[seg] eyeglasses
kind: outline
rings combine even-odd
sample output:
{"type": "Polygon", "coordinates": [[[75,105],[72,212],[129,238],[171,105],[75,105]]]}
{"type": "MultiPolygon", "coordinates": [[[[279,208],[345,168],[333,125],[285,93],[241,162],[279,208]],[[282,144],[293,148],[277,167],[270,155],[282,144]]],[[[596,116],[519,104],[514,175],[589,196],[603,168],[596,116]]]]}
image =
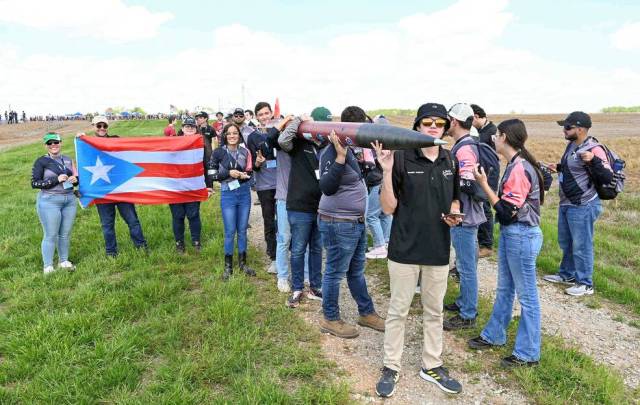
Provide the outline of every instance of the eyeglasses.
{"type": "Polygon", "coordinates": [[[576,126],[570,125],[564,125],[564,130],[567,131],[572,130],[570,129],[576,128],[576,126]]]}
{"type": "Polygon", "coordinates": [[[429,118],[426,118],[421,120],[421,125],[425,127],[431,127],[434,123],[437,128],[443,128],[446,124],[446,120],[439,118],[434,120],[429,118]]]}
{"type": "Polygon", "coordinates": [[[55,145],[59,145],[60,143],[60,141],[50,141],[46,142],[46,145],[48,146],[55,145]]]}
{"type": "Polygon", "coordinates": [[[184,128],[196,128],[195,126],[188,124],[186,125],[181,126],[184,128]]]}
{"type": "Polygon", "coordinates": [[[99,129],[106,129],[108,128],[108,124],[101,123],[97,123],[99,124],[96,124],[96,128],[99,129]]]}

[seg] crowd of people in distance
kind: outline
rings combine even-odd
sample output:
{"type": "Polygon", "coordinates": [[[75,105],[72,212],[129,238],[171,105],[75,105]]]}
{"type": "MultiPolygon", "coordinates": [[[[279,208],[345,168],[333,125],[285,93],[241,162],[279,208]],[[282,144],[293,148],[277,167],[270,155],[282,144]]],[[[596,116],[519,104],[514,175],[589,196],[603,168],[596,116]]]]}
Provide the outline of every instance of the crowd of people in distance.
{"type": "MultiPolygon", "coordinates": [[[[542,245],[541,208],[556,172],[559,185],[558,241],[563,253],[557,274],[544,276],[548,282],[567,284],[566,293],[576,297],[593,293],[593,225],[603,211],[596,186],[612,182],[612,163],[605,147],[590,135],[591,116],[577,110],[558,123],[568,146],[557,163],[540,163],[527,148],[528,133],[524,121],[513,117],[494,126],[480,106],[458,103],[448,108],[434,101],[419,106],[411,129],[434,138],[452,137],[450,150],[438,145],[416,149],[390,151],[378,142],[362,147],[347,144],[335,133],[320,141],[297,136],[298,128],[304,120],[329,121],[335,119],[326,107],[316,107],[308,115],[275,117],[270,103],[259,102],[252,111],[238,107],[226,117],[220,111],[211,122],[206,111],[182,118],[181,129],[176,128],[177,117],[170,114],[164,136],[202,136],[204,180],[210,196],[219,190],[224,233],[222,279],[235,278],[234,271],[250,277],[263,270],[250,268],[247,259],[249,215],[252,205],[252,190],[257,195],[263,220],[263,235],[269,262],[264,271],[274,275],[276,288],[287,295],[285,306],[296,309],[305,299],[321,302],[323,316],[319,324],[320,331],[342,338],[358,338],[361,326],[384,333],[381,376],[375,390],[383,398],[394,394],[400,375],[407,317],[417,287],[421,297],[423,322],[422,366],[419,375],[447,393],[461,393],[462,386],[443,365],[443,331],[474,328],[478,313],[478,258],[491,255],[497,246],[498,277],[492,314],[479,335],[467,341],[470,348],[481,350],[506,344],[516,296],[520,305],[520,319],[511,354],[500,362],[505,368],[537,366],[541,355],[541,313],[536,281],[536,260],[542,245]],[[386,259],[390,282],[390,296],[386,318],[379,315],[367,288],[366,261],[386,259]],[[344,278],[358,311],[357,326],[343,321],[338,299],[344,278]],[[459,281],[459,293],[453,303],[443,303],[449,278],[459,281]],[[493,239],[494,219],[500,229],[497,244],[493,239]],[[451,246],[456,258],[450,267],[451,246]]],[[[44,135],[45,154],[34,161],[31,185],[39,190],[36,207],[44,233],[41,246],[44,274],[76,268],[69,258],[69,243],[77,206],[75,189],[78,185],[78,171],[72,158],[60,153],[62,138],[54,132],[44,135]],[[56,248],[59,266],[53,267],[56,248]]],[[[107,256],[118,256],[115,228],[116,210],[127,224],[135,248],[149,249],[134,204],[118,202],[97,205],[107,256]]],[[[169,204],[176,252],[186,255],[185,222],[187,218],[194,252],[202,248],[200,202],[169,204]]],[[[341,112],[339,121],[388,125],[385,116],[370,118],[362,108],[350,105],[341,112]]],[[[101,116],[93,117],[95,136],[110,138],[108,118],[101,116]]]]}

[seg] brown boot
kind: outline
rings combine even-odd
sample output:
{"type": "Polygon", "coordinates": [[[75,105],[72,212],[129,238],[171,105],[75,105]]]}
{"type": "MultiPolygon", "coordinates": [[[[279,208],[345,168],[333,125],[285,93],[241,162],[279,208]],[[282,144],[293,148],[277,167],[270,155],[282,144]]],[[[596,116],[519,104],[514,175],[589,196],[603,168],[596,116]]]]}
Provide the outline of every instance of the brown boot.
{"type": "Polygon", "coordinates": [[[348,339],[358,337],[359,333],[358,329],[354,326],[348,324],[341,320],[333,321],[326,320],[324,317],[319,321],[321,333],[329,333],[335,336],[342,338],[348,339]]]}
{"type": "Polygon", "coordinates": [[[385,330],[385,319],[381,318],[377,313],[374,312],[365,316],[359,316],[357,324],[364,327],[368,327],[377,331],[384,332],[385,330]]]}
{"type": "Polygon", "coordinates": [[[485,247],[481,247],[479,250],[479,258],[484,258],[489,257],[493,255],[493,251],[491,248],[485,247]]]}

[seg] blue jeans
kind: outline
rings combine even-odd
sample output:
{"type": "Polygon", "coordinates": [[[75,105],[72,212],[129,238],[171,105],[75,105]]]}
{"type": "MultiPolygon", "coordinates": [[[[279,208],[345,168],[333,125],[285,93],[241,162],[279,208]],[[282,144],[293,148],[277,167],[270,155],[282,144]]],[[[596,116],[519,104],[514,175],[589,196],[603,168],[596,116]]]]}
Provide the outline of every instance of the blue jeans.
{"type": "Polygon", "coordinates": [[[369,195],[366,216],[366,221],[373,238],[373,246],[378,247],[382,246],[389,241],[392,218],[392,216],[384,214],[382,211],[380,203],[380,185],[371,188],[369,195]]]}
{"type": "Polygon", "coordinates": [[[597,198],[581,206],[569,205],[560,205],[558,217],[558,243],[563,252],[563,256],[558,274],[565,279],[575,278],[577,284],[593,286],[592,277],[593,273],[594,253],[593,248],[594,224],[602,212],[601,201],[597,198]]]}
{"type": "Polygon", "coordinates": [[[77,210],[76,202],[76,198],[74,194],[55,194],[39,192],[37,198],[36,210],[43,228],[44,235],[41,244],[41,249],[44,267],[53,266],[54,253],[57,245],[59,262],[68,261],[70,238],[70,234],[77,210]]]}
{"type": "Polygon", "coordinates": [[[117,203],[98,204],[97,207],[101,223],[103,234],[105,241],[105,246],[107,255],[117,255],[117,243],[115,229],[115,212],[117,208],[121,216],[128,225],[130,236],[136,248],[145,247],[147,244],[143,234],[141,224],[140,224],[134,204],[122,202],[117,203]]]}
{"type": "Polygon", "coordinates": [[[340,319],[339,303],[340,283],[346,274],[348,286],[352,296],[357,304],[359,314],[363,317],[374,312],[374,305],[368,292],[364,273],[366,260],[365,255],[367,240],[365,224],[356,222],[338,222],[326,221],[319,219],[319,226],[323,244],[326,251],[326,262],[322,285],[322,293],[323,297],[322,306],[325,319],[332,321],[340,319]]]}
{"type": "Polygon", "coordinates": [[[172,226],[175,242],[184,242],[185,222],[185,215],[189,222],[190,233],[192,242],[200,242],[201,233],[200,202],[196,201],[197,202],[180,203],[176,204],[169,204],[172,216],[172,226]]]}
{"type": "Polygon", "coordinates": [[[233,255],[234,249],[234,241],[237,233],[237,237],[238,253],[245,253],[247,250],[247,230],[251,205],[250,182],[245,182],[238,188],[234,190],[222,190],[220,200],[224,229],[224,251],[225,255],[233,255]]]}
{"type": "Polygon", "coordinates": [[[478,226],[457,226],[451,228],[451,237],[456,255],[456,267],[458,271],[460,279],[460,292],[455,302],[460,308],[460,316],[464,319],[473,319],[477,316],[478,294],[477,263],[478,258],[477,243],[478,226]]]}
{"type": "Polygon", "coordinates": [[[292,287],[293,291],[302,291],[304,286],[304,270],[305,254],[308,246],[309,252],[308,262],[309,268],[309,275],[310,287],[314,289],[322,289],[322,276],[321,272],[322,264],[322,255],[321,238],[316,218],[316,213],[312,213],[288,210],[288,216],[291,233],[291,257],[290,261],[292,277],[292,287]]]}
{"type": "Polygon", "coordinates": [[[514,297],[516,293],[521,306],[521,314],[513,354],[519,359],[526,361],[536,361],[540,360],[541,334],[541,319],[539,299],[536,283],[536,260],[542,245],[542,234],[539,227],[517,223],[501,227],[498,251],[498,277],[495,301],[491,317],[480,335],[487,341],[495,345],[502,345],[506,343],[507,337],[507,329],[511,319],[514,297]]]}
{"type": "MultiPolygon", "coordinates": [[[[278,279],[288,279],[289,275],[289,256],[291,241],[291,231],[286,206],[286,200],[282,200],[278,199],[276,202],[277,233],[276,238],[276,261],[277,275],[278,279]]],[[[305,280],[308,280],[308,248],[305,255],[304,268],[304,276],[305,280]]]]}

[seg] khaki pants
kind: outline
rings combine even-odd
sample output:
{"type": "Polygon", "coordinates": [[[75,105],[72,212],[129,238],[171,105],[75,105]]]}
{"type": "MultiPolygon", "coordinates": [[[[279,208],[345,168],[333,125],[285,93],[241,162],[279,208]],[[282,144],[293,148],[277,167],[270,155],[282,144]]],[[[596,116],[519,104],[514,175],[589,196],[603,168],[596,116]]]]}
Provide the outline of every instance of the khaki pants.
{"type": "Polygon", "coordinates": [[[423,338],[422,367],[429,369],[443,365],[441,357],[443,342],[443,301],[446,291],[449,265],[439,266],[413,265],[397,263],[388,259],[388,266],[390,281],[391,298],[385,324],[384,349],[384,366],[397,371],[401,370],[401,360],[404,344],[406,319],[415,293],[418,278],[422,273],[421,286],[421,298],[423,309],[423,338]]]}

